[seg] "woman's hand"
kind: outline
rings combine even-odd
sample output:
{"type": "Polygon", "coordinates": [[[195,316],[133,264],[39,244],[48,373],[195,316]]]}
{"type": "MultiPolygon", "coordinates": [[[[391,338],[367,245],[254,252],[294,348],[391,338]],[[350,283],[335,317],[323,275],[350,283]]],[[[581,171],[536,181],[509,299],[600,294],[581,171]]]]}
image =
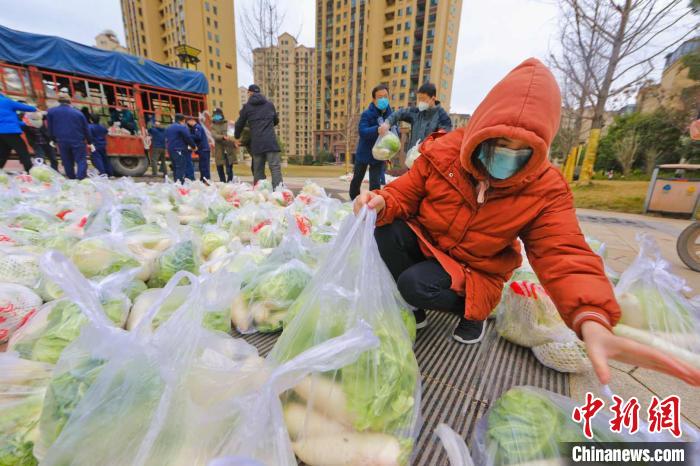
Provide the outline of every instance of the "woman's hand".
{"type": "Polygon", "coordinates": [[[643,345],[630,339],[615,335],[602,325],[594,321],[584,321],[581,327],[581,331],[586,347],[587,353],[596,374],[603,385],[607,385],[610,380],[610,369],[607,361],[611,359],[635,366],[647,368],[673,376],[680,379],[693,386],[700,386],[700,370],[684,362],[667,355],[658,349],[643,345]]]}
{"type": "Polygon", "coordinates": [[[366,205],[370,209],[374,209],[378,214],[385,206],[385,201],[383,197],[371,191],[365,191],[355,198],[353,208],[355,215],[359,213],[362,207],[366,205]]]}

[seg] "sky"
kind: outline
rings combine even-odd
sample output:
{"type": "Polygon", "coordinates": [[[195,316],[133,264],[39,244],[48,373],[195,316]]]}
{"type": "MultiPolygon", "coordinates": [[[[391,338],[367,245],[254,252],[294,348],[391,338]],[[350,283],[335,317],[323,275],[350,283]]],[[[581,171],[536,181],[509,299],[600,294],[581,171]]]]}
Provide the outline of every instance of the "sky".
{"type": "MultiPolygon", "coordinates": [[[[489,90],[510,70],[528,57],[537,57],[544,61],[551,51],[556,51],[558,8],[556,0],[463,0],[451,110],[458,113],[472,113],[489,90]]],[[[16,29],[59,36],[94,46],[94,37],[104,29],[113,29],[124,44],[124,34],[119,0],[26,0],[20,1],[0,0],[0,24],[16,29]]],[[[298,36],[301,44],[313,46],[315,38],[315,0],[279,0],[280,8],[286,11],[284,30],[298,36]]],[[[252,73],[247,64],[239,56],[238,63],[239,85],[249,85],[252,81],[252,73]]],[[[257,0],[236,0],[235,7],[238,21],[242,9],[257,0]]],[[[237,26],[237,43],[242,45],[241,28],[237,26]]]]}

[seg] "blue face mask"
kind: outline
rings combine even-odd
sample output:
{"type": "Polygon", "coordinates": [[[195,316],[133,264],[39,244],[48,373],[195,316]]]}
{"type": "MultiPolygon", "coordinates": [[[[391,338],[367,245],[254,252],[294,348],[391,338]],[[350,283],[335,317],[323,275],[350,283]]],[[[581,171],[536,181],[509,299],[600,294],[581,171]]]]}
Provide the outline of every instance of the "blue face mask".
{"type": "Polygon", "coordinates": [[[379,98],[376,105],[378,109],[382,111],[386,110],[389,106],[389,99],[384,97],[383,98],[379,98]]]}
{"type": "Polygon", "coordinates": [[[214,115],[213,117],[213,121],[219,121],[223,120],[223,117],[220,115],[214,115]]]}
{"type": "Polygon", "coordinates": [[[483,144],[478,157],[491,176],[497,179],[506,179],[512,176],[520,170],[528,161],[532,154],[532,149],[527,149],[515,150],[503,147],[495,147],[493,156],[487,165],[487,158],[483,144]]]}

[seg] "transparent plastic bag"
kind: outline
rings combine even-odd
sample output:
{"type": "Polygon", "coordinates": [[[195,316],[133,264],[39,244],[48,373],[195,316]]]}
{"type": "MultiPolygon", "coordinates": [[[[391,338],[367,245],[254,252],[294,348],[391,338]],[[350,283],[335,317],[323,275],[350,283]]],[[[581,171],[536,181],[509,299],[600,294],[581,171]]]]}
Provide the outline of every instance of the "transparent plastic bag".
{"type": "Polygon", "coordinates": [[[0,283],[0,344],[5,342],[37,312],[42,303],[41,298],[30,289],[24,286],[12,283],[0,283]]]}
{"type": "MultiPolygon", "coordinates": [[[[112,327],[104,314],[96,294],[91,291],[75,268],[65,258],[53,257],[58,281],[76,284],[66,290],[67,297],[76,302],[90,322],[82,328],[80,335],[63,353],[56,366],[45,400],[40,422],[40,435],[34,451],[45,465],[80,464],[141,464],[143,452],[135,447],[142,441],[154,444],[158,440],[149,434],[152,416],[163,422],[161,406],[171,403],[172,390],[182,382],[183,370],[189,366],[202,340],[210,334],[201,327],[202,310],[197,278],[186,272],[179,272],[172,278],[139,326],[130,332],[112,327]],[[174,288],[183,278],[193,282],[194,289],[187,301],[155,333],[151,332],[151,320],[174,288]]],[[[177,439],[172,439],[169,450],[163,447],[161,464],[168,464],[167,457],[178,445],[177,439]]],[[[162,440],[157,445],[166,443],[162,440]]]]}
{"type": "Polygon", "coordinates": [[[640,250],[636,259],[622,275],[615,289],[615,293],[622,312],[618,325],[613,329],[616,334],[633,339],[643,344],[651,345],[700,368],[700,309],[697,299],[688,299],[685,294],[691,291],[684,279],[670,273],[670,265],[661,255],[660,249],[652,237],[648,235],[641,235],[636,238],[640,244],[640,250]]]}
{"type": "Polygon", "coordinates": [[[488,411],[478,422],[472,443],[471,453],[475,464],[486,466],[517,465],[529,464],[546,465],[569,464],[565,450],[567,442],[589,442],[593,444],[603,442],[622,442],[620,443],[659,441],[672,442],[677,440],[669,434],[662,433],[649,434],[642,425],[636,434],[631,435],[623,429],[622,433],[615,433],[610,430],[611,411],[601,409],[591,421],[593,438],[589,440],[583,435],[583,425],[572,421],[572,412],[579,404],[572,399],[543,389],[527,386],[519,386],[510,389],[491,405],[488,411]]]}
{"type": "MultiPolygon", "coordinates": [[[[207,460],[222,455],[234,455],[258,461],[265,465],[289,466],[297,465],[284,421],[292,414],[289,409],[283,411],[279,397],[281,393],[295,386],[311,372],[333,370],[351,363],[367,350],[377,347],[379,342],[367,325],[362,323],[344,334],[313,347],[283,364],[276,366],[273,362],[261,360],[252,364],[247,359],[242,365],[228,364],[229,369],[214,371],[207,379],[208,393],[215,393],[214,397],[210,396],[194,411],[187,428],[190,434],[185,441],[191,458],[182,458],[181,464],[206,464],[207,460]],[[237,384],[228,384],[232,378],[238,380],[237,384]]],[[[203,379],[199,371],[195,373],[197,381],[203,379]]]]}
{"type": "Polygon", "coordinates": [[[173,218],[169,217],[168,222],[174,238],[173,244],[161,253],[158,256],[152,265],[152,269],[147,282],[148,288],[161,288],[179,271],[184,271],[194,274],[198,273],[201,260],[200,245],[198,239],[192,230],[178,227],[173,218]]]}
{"type": "Polygon", "coordinates": [[[269,333],[279,331],[282,327],[290,307],[311,280],[317,265],[317,258],[320,254],[319,248],[299,230],[298,225],[295,220],[287,220],[287,232],[279,246],[264,260],[256,267],[244,272],[244,281],[242,290],[231,306],[231,320],[240,333],[250,333],[256,331],[269,333]]]}
{"type": "Polygon", "coordinates": [[[32,452],[45,393],[51,376],[53,365],[20,359],[16,353],[0,353],[0,464],[18,466],[32,466],[37,464],[32,452]]]}
{"type": "Polygon", "coordinates": [[[399,137],[391,131],[389,131],[384,135],[378,137],[372,149],[372,155],[376,160],[383,161],[389,160],[397,154],[401,148],[401,143],[399,137]]]}
{"type": "Polygon", "coordinates": [[[560,372],[571,373],[579,373],[588,371],[592,367],[585,348],[585,344],[573,334],[570,340],[566,341],[553,341],[532,347],[533,353],[540,363],[550,368],[560,372]]]}
{"type": "MultiPolygon", "coordinates": [[[[56,363],[64,349],[79,336],[81,329],[88,323],[88,319],[80,309],[77,303],[66,297],[45,304],[22,326],[12,335],[7,348],[18,352],[23,358],[43,362],[56,363]]],[[[97,281],[88,281],[81,275],[80,283],[87,288],[83,293],[92,293],[100,304],[100,308],[113,326],[123,327],[126,323],[132,301],[122,292],[132,280],[137,270],[133,269],[114,274],[97,281]]],[[[76,283],[66,282],[55,268],[57,262],[69,260],[56,251],[45,253],[40,262],[43,273],[57,284],[67,296],[69,290],[78,285],[76,283]]]]}
{"type": "Polygon", "coordinates": [[[381,342],[379,347],[363,354],[357,361],[338,370],[319,373],[305,379],[282,399],[286,409],[304,410],[301,424],[286,422],[299,460],[311,466],[337,464],[408,464],[420,423],[420,376],[409,333],[403,320],[408,306],[400,298],[394,281],[380,256],[374,239],[375,213],[364,208],[359,216],[346,218],[331,249],[333,253],[328,255],[310,283],[294,304],[294,314],[276,343],[268,358],[279,364],[290,360],[302,352],[341,334],[362,320],[368,323],[381,342]],[[317,425],[327,425],[325,429],[318,429],[317,425]],[[317,448],[325,443],[328,448],[317,448]]]}
{"type": "Polygon", "coordinates": [[[414,163],[421,155],[419,148],[421,142],[420,138],[413,147],[407,152],[406,157],[405,163],[408,168],[411,169],[414,163]]]}
{"type": "Polygon", "coordinates": [[[13,283],[33,288],[38,285],[40,278],[40,273],[37,255],[18,250],[9,254],[0,253],[0,282],[5,283],[13,283]]]}
{"type": "Polygon", "coordinates": [[[447,453],[450,465],[451,466],[474,466],[474,463],[464,439],[446,424],[440,423],[435,430],[436,435],[440,438],[441,442],[447,453]]]}

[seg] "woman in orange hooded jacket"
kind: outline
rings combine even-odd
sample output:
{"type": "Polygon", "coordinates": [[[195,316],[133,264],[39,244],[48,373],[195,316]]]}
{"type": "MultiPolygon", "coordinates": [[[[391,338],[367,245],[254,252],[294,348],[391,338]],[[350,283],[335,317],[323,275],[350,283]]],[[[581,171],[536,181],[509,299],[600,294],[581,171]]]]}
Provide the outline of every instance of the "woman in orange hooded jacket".
{"type": "Polygon", "coordinates": [[[559,126],[561,101],[559,88],[551,72],[538,60],[531,58],[519,65],[494,87],[479,106],[466,126],[447,134],[434,134],[420,146],[421,155],[409,171],[383,189],[364,193],[355,200],[356,213],[364,204],[377,211],[376,237],[380,252],[406,301],[415,307],[417,323],[425,325],[425,308],[457,312],[462,317],[452,336],[461,343],[476,343],[482,339],[485,320],[499,302],[504,284],[521,262],[519,239],[524,243],[528,259],[567,325],[584,340],[589,357],[601,381],[606,384],[609,378],[608,358],[665,372],[696,385],[700,384],[700,370],[665,355],[659,351],[614,335],[610,329],[619,320],[620,310],[600,259],[587,245],[576,218],[571,190],[559,172],[548,160],[548,150],[559,126]]]}

